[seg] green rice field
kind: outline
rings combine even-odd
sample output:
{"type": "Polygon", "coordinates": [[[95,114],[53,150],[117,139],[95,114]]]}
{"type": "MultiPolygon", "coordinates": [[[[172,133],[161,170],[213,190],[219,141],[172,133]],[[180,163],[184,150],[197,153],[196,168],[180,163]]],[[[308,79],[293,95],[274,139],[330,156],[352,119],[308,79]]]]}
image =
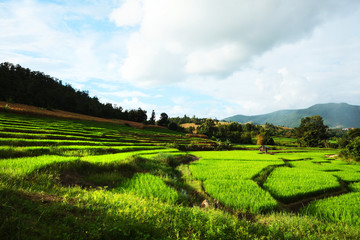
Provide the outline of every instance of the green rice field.
{"type": "Polygon", "coordinates": [[[181,146],[215,144],[209,139],[188,137],[184,134],[160,128],[148,128],[140,129],[118,124],[39,117],[0,112],[0,239],[360,239],[360,165],[346,162],[336,157],[338,149],[300,148],[295,146],[294,139],[277,138],[278,145],[270,148],[269,154],[261,154],[255,145],[235,145],[238,150],[222,151],[180,151],[181,146]],[[204,200],[209,204],[202,208],[204,200]]]}

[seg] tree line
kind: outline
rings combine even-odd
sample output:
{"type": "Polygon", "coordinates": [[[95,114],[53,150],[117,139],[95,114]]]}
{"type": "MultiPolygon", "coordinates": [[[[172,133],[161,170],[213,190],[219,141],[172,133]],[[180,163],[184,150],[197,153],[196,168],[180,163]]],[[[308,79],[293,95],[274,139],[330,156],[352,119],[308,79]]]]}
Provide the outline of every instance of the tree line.
{"type": "MultiPolygon", "coordinates": [[[[186,123],[188,123],[203,124],[206,120],[208,118],[199,118],[194,115],[193,117],[190,117],[185,114],[183,117],[175,117],[169,118],[169,121],[177,124],[178,125],[186,123]]],[[[216,121],[218,120],[213,120],[216,121]]]]}
{"type": "Polygon", "coordinates": [[[279,136],[290,137],[294,134],[292,130],[279,127],[275,126],[271,124],[267,123],[263,126],[250,123],[243,124],[235,122],[227,123],[222,123],[217,120],[207,119],[197,128],[197,133],[207,135],[208,137],[218,141],[235,143],[244,144],[253,144],[253,138],[257,138],[260,145],[265,144],[273,145],[274,144],[273,136],[279,136]]]}
{"type": "MultiPolygon", "coordinates": [[[[60,80],[38,71],[32,71],[28,68],[24,68],[19,65],[15,65],[11,63],[5,62],[0,64],[0,100],[10,102],[26,104],[49,109],[57,109],[99,117],[119,119],[134,121],[143,123],[147,122],[147,111],[140,108],[128,110],[124,110],[121,106],[117,106],[110,103],[101,103],[96,96],[90,97],[88,91],[82,91],[74,89],[70,84],[64,83],[60,80]]],[[[155,116],[153,116],[152,122],[155,122],[155,116]]]]}

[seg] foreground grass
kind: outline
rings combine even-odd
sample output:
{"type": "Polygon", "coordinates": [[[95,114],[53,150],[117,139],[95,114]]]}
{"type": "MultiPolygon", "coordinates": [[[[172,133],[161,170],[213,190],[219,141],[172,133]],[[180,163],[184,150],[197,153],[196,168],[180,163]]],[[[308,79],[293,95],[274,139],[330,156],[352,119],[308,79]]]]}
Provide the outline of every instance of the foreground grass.
{"type": "MultiPolygon", "coordinates": [[[[319,177],[331,175],[345,181],[357,181],[358,166],[324,158],[324,154],[333,154],[333,151],[317,149],[297,149],[290,153],[280,150],[274,155],[264,155],[254,151],[194,152],[190,155],[175,149],[165,148],[166,143],[186,144],[197,139],[187,139],[183,135],[161,129],[139,129],[113,124],[29,117],[20,115],[0,113],[0,129],[4,131],[0,138],[0,239],[359,239],[359,224],[356,218],[359,186],[358,181],[349,185],[350,194],[317,201],[295,214],[279,208],[277,200],[261,187],[267,180],[267,171],[277,168],[310,168],[320,172],[319,177]],[[219,200],[222,205],[219,209],[198,207],[204,199],[219,200]],[[202,159],[194,162],[196,156],[202,159]]],[[[278,178],[281,183],[288,181],[278,178]]]]}
{"type": "Polygon", "coordinates": [[[159,239],[163,238],[174,239],[189,237],[195,239],[228,238],[254,238],[264,230],[254,228],[251,224],[239,221],[234,217],[218,211],[209,210],[205,212],[197,208],[186,208],[179,206],[175,206],[157,201],[153,199],[147,200],[130,193],[120,194],[98,190],[90,191],[73,190],[67,196],[68,202],[58,201],[46,202],[42,199],[55,198],[47,195],[19,192],[2,189],[0,193],[2,206],[1,215],[6,217],[2,219],[0,235],[2,239],[127,239],[159,239]],[[69,199],[69,195],[74,197],[69,199]]]}

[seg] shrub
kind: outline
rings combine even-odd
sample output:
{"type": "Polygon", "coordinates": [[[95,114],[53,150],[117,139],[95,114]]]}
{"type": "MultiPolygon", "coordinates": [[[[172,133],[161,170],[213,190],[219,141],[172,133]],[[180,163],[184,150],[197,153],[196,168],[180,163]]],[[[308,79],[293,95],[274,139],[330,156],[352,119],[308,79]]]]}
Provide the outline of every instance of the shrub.
{"type": "Polygon", "coordinates": [[[170,130],[177,131],[178,127],[178,125],[174,122],[170,122],[168,125],[168,129],[170,130]]]}
{"type": "Polygon", "coordinates": [[[217,150],[230,150],[232,146],[231,142],[228,140],[224,141],[226,142],[220,141],[218,141],[216,142],[217,146],[217,150]]]}
{"type": "Polygon", "coordinates": [[[360,137],[356,137],[354,140],[350,141],[350,143],[346,146],[344,150],[341,151],[341,153],[344,157],[352,159],[358,161],[360,161],[360,137]]]}
{"type": "Polygon", "coordinates": [[[174,157],[173,155],[165,153],[161,153],[156,156],[156,158],[157,160],[163,163],[172,167],[177,167],[175,166],[179,165],[179,160],[174,157]]]}

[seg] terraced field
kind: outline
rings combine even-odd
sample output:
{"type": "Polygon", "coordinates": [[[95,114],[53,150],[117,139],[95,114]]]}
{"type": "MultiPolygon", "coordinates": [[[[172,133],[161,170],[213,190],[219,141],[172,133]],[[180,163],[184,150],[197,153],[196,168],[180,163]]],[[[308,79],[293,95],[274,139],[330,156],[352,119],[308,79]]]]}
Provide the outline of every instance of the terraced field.
{"type": "MultiPolygon", "coordinates": [[[[308,209],[307,214],[312,214],[320,216],[316,211],[307,207],[308,202],[312,202],[310,206],[313,206],[316,199],[328,198],[338,195],[347,199],[351,198],[353,203],[358,200],[357,194],[354,195],[350,192],[356,192],[358,188],[360,165],[351,165],[343,161],[327,157],[334,154],[337,150],[302,149],[298,151],[289,149],[271,154],[264,155],[254,151],[203,152],[191,152],[191,154],[201,157],[201,160],[191,164],[189,168],[195,178],[204,182],[204,190],[213,197],[220,201],[224,206],[241,211],[246,211],[252,213],[262,213],[282,209],[289,211],[297,211],[302,207],[308,209]]],[[[343,207],[344,212],[336,212],[335,215],[346,215],[350,219],[358,215],[358,211],[353,211],[353,206],[343,207]]],[[[333,208],[329,208],[329,211],[340,211],[333,208]]],[[[344,222],[346,218],[338,217],[344,222]]],[[[327,220],[335,220],[332,216],[327,220]]],[[[349,222],[354,223],[353,219],[349,222]]],[[[326,217],[321,215],[322,219],[326,217]]]]}
{"type": "Polygon", "coordinates": [[[286,147],[277,146],[270,154],[260,154],[254,146],[239,146],[249,150],[227,151],[202,151],[182,152],[172,146],[203,145],[212,144],[210,140],[187,137],[183,134],[157,128],[147,128],[141,129],[119,124],[37,117],[0,112],[0,239],[336,239],[341,238],[356,239],[360,236],[359,203],[360,166],[324,156],[336,154],[337,150],[295,148],[290,145],[286,147]],[[199,206],[205,198],[210,207],[204,209],[199,206]]]}

